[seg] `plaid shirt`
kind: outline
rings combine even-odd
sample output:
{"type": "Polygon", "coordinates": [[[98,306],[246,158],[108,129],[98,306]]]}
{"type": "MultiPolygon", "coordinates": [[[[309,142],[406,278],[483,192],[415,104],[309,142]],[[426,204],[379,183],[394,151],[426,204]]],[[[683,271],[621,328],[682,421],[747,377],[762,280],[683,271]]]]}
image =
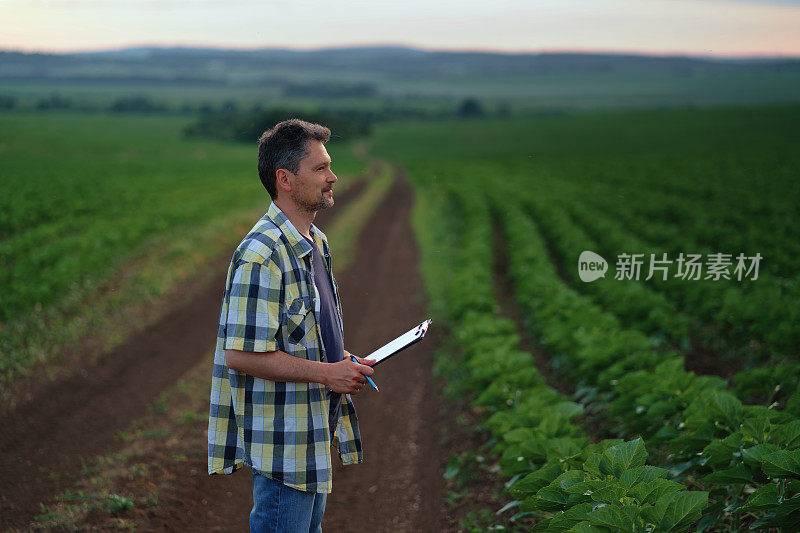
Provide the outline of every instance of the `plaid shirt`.
{"type": "MultiPolygon", "coordinates": [[[[229,266],[221,310],[213,368],[208,436],[208,469],[210,474],[229,474],[246,464],[261,474],[303,491],[329,493],[332,486],[331,444],[328,389],[320,383],[274,382],[231,370],[225,364],[225,349],[258,352],[281,350],[291,355],[314,361],[326,361],[319,327],[320,303],[313,277],[311,256],[312,247],[273,202],[268,210],[238,247],[229,266]]],[[[344,464],[360,463],[362,459],[361,441],[354,407],[349,395],[343,395],[340,420],[336,429],[339,453],[344,464]]],[[[342,325],[338,287],[332,275],[330,254],[326,236],[312,224],[311,234],[325,261],[333,282],[339,325],[342,325]]]]}

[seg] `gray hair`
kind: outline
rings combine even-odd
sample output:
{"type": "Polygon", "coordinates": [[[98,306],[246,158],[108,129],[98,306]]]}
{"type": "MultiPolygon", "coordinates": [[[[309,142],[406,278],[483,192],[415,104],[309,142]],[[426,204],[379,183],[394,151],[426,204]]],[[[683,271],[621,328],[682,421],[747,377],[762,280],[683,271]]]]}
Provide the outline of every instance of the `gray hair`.
{"type": "Polygon", "coordinates": [[[293,173],[297,173],[300,161],[307,155],[308,141],[314,140],[326,143],[330,138],[330,131],[327,127],[297,119],[290,119],[277,124],[271,129],[263,133],[259,140],[258,165],[259,178],[272,199],[277,198],[276,173],[278,169],[285,169],[293,173]]]}

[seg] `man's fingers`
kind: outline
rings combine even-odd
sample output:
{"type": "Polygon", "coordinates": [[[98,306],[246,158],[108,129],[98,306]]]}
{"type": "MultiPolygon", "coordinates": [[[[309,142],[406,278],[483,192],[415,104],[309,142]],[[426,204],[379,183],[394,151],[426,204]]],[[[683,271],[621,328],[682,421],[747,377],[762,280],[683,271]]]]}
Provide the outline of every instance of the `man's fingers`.
{"type": "MultiPolygon", "coordinates": [[[[362,363],[363,364],[359,364],[356,368],[359,375],[365,375],[370,376],[374,373],[374,369],[369,366],[362,363]]],[[[373,361],[374,363],[374,360],[362,360],[365,361],[373,361]]]]}

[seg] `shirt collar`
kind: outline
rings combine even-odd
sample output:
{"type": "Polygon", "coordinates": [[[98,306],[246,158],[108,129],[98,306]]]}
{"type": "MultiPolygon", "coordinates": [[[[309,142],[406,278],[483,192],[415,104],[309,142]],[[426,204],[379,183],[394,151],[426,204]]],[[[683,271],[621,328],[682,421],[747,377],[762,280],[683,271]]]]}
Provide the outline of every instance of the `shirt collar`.
{"type": "MultiPolygon", "coordinates": [[[[299,259],[312,252],[311,244],[303,237],[283,212],[274,202],[271,202],[266,216],[271,221],[280,229],[287,238],[291,247],[299,259]]],[[[312,224],[310,228],[310,232],[312,237],[319,247],[319,240],[325,241],[324,234],[312,224]]]]}

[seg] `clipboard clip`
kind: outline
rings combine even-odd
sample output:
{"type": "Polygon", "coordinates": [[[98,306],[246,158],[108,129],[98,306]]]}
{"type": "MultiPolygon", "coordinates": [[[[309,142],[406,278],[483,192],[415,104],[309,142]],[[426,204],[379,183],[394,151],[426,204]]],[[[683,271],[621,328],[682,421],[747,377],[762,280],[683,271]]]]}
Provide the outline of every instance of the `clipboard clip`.
{"type": "Polygon", "coordinates": [[[432,321],[430,318],[422,323],[417,327],[417,331],[415,333],[416,336],[424,335],[427,331],[428,327],[432,321]]]}

